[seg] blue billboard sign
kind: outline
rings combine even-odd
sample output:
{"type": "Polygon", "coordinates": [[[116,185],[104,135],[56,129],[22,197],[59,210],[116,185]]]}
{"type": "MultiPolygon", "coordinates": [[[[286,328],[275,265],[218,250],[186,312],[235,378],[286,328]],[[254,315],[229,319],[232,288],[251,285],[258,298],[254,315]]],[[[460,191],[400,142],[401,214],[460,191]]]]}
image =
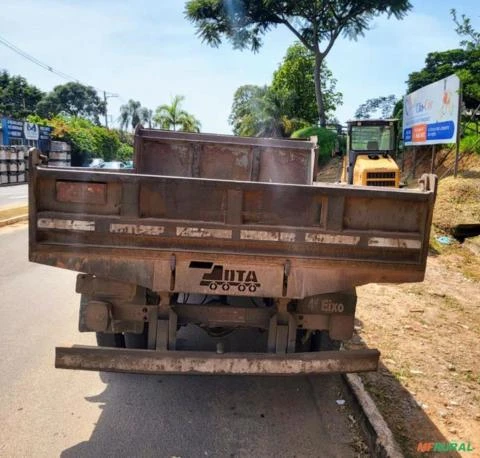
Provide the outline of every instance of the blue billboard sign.
{"type": "Polygon", "coordinates": [[[24,121],[19,121],[4,117],[1,122],[2,130],[2,141],[3,145],[25,145],[36,146],[43,152],[49,151],[51,135],[52,128],[47,126],[42,126],[24,121]]]}

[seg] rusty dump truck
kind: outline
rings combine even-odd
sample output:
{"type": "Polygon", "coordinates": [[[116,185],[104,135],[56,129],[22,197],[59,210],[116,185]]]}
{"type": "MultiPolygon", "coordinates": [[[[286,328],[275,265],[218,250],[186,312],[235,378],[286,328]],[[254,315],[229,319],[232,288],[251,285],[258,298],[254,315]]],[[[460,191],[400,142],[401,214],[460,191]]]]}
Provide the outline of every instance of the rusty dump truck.
{"type": "Polygon", "coordinates": [[[32,150],[29,187],[29,257],[32,262],[78,271],[76,290],[80,295],[79,331],[96,333],[98,346],[56,347],[55,365],[61,368],[154,374],[173,373],[221,374],[293,374],[376,370],[380,353],[376,349],[344,350],[339,344],[353,335],[356,300],[355,287],[372,282],[420,282],[424,277],[433,207],[436,193],[436,176],[424,175],[417,190],[316,183],[317,148],[315,142],[172,132],[138,127],[135,133],[135,168],[130,171],[52,167],[36,150],[32,150]]]}

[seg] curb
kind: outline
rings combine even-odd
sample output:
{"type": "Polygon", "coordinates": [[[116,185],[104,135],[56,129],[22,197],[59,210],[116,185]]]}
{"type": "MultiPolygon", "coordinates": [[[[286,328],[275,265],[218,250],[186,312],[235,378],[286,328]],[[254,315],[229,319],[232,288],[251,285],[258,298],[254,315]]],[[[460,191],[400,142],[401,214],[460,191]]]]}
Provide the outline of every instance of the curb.
{"type": "Polygon", "coordinates": [[[23,203],[21,204],[16,204],[4,206],[0,207],[0,227],[17,223],[28,219],[28,203],[23,203]]]}
{"type": "Polygon", "coordinates": [[[17,216],[1,220],[0,221],[0,227],[2,227],[20,222],[29,220],[28,219],[28,214],[24,214],[17,216]]]}
{"type": "Polygon", "coordinates": [[[357,374],[350,373],[342,375],[356,403],[361,417],[360,422],[366,436],[371,456],[386,458],[403,458],[404,456],[398,444],[395,440],[392,432],[385,421],[373,400],[366,390],[360,377],[357,374]]]}

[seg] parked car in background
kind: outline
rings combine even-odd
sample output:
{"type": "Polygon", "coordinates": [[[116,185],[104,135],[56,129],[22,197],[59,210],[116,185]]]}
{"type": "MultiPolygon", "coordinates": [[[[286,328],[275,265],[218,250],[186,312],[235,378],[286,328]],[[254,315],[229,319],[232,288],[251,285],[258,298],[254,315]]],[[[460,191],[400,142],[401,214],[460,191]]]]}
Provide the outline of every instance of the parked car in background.
{"type": "Polygon", "coordinates": [[[128,161],[124,161],[124,162],[126,166],[126,168],[130,168],[132,169],[134,168],[133,161],[134,160],[126,160],[128,161]]]}
{"type": "Polygon", "coordinates": [[[128,167],[123,162],[119,161],[111,161],[109,162],[104,162],[101,166],[101,168],[110,169],[123,169],[128,167]]]}
{"type": "Polygon", "coordinates": [[[100,158],[93,158],[89,164],[88,167],[93,168],[101,168],[105,162],[104,159],[100,158]]]}

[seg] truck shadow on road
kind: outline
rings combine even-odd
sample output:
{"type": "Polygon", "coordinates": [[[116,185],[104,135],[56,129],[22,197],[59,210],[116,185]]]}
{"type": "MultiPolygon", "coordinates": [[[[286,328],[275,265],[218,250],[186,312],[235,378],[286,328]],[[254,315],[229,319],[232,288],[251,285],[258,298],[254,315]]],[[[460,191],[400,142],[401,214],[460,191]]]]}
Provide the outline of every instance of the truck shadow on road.
{"type": "Polygon", "coordinates": [[[61,457],[108,456],[163,456],[167,457],[226,456],[329,456],[343,458],[353,457],[355,444],[358,439],[350,428],[348,416],[351,407],[336,405],[337,398],[348,398],[348,394],[338,375],[308,377],[190,376],[150,376],[101,373],[101,378],[107,384],[104,392],[87,400],[98,404],[102,410],[89,441],[80,443],[64,451],[61,457]]]}
{"type": "MultiPolygon", "coordinates": [[[[279,377],[237,376],[149,376],[127,374],[99,373],[106,386],[103,392],[86,400],[97,404],[102,411],[89,440],[78,444],[64,451],[61,457],[120,456],[163,456],[167,457],[214,456],[273,456],[278,457],[309,456],[324,456],[344,458],[369,455],[359,454],[361,440],[358,428],[351,424],[360,424],[351,396],[339,375],[279,377]],[[344,406],[337,405],[339,399],[347,400],[344,406]]],[[[379,372],[365,375],[364,380],[377,403],[382,403],[389,423],[406,456],[426,456],[417,451],[418,442],[448,442],[426,413],[386,366],[380,364],[379,372]]],[[[366,347],[365,343],[357,336],[357,347],[366,347]]],[[[460,457],[456,452],[441,456],[460,457]]]]}
{"type": "MultiPolygon", "coordinates": [[[[89,441],[80,443],[63,452],[62,457],[105,456],[163,456],[168,457],[227,456],[265,456],[280,457],[303,456],[325,456],[343,458],[354,457],[362,443],[361,430],[350,421],[356,415],[353,401],[340,375],[279,377],[273,376],[205,376],[194,375],[174,376],[151,376],[105,373],[99,374],[106,387],[102,393],[86,400],[98,404],[102,411],[89,441]],[[346,401],[344,405],[337,404],[338,398],[346,401]]],[[[215,351],[217,341],[221,340],[226,351],[264,351],[266,335],[257,336],[259,331],[240,329],[225,337],[210,339],[204,331],[194,327],[186,327],[180,331],[177,343],[181,349],[187,350],[191,344],[204,351],[215,351]]]]}

